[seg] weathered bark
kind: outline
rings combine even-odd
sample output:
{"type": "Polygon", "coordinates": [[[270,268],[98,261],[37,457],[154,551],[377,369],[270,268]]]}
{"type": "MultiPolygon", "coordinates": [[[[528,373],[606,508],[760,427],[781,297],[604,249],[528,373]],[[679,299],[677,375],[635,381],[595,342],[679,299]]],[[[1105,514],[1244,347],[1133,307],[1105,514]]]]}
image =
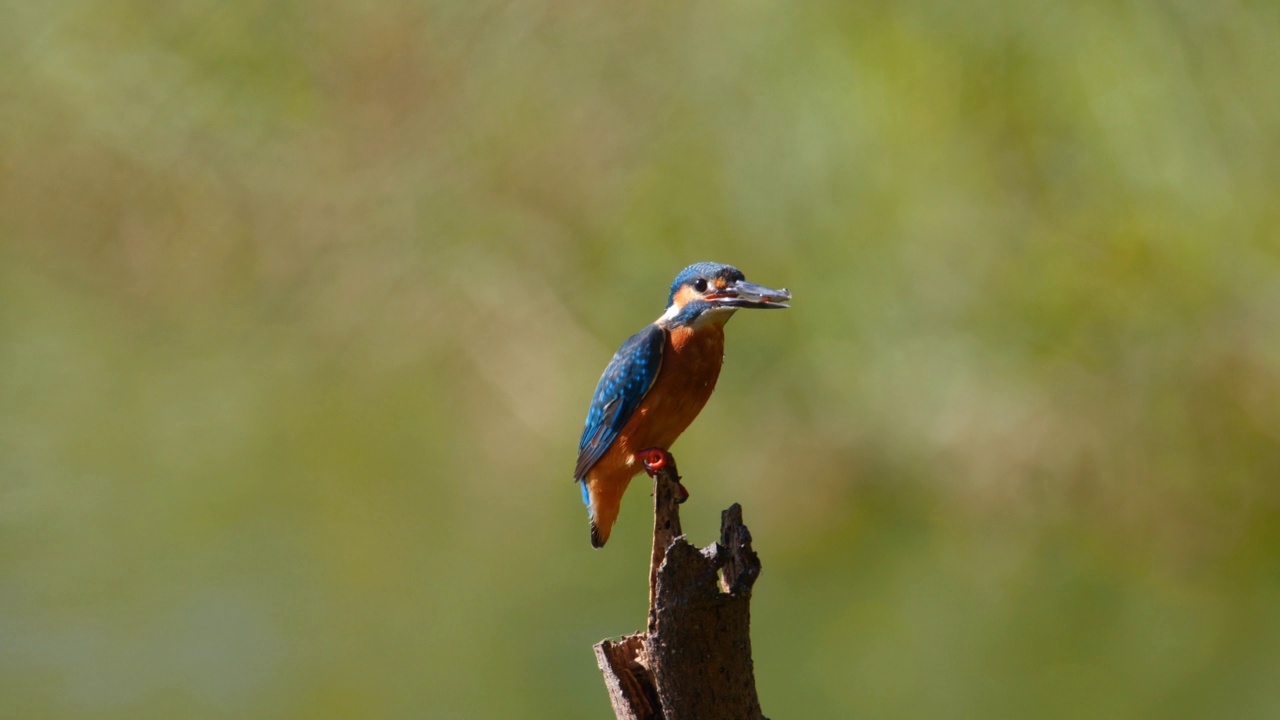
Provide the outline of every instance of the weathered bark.
{"type": "Polygon", "coordinates": [[[650,603],[647,632],[597,644],[594,649],[618,720],[763,720],[755,687],[749,635],[751,590],[761,567],[737,503],[722,513],[721,541],[699,550],[687,542],[681,533],[678,509],[683,493],[673,459],[668,457],[666,465],[654,473],[655,522],[650,579],[650,603]]]}

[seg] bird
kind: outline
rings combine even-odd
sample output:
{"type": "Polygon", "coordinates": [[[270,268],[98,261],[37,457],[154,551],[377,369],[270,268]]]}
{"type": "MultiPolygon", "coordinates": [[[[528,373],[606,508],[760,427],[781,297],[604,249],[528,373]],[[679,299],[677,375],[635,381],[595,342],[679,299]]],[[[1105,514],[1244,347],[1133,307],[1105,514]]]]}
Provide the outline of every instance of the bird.
{"type": "Polygon", "coordinates": [[[714,390],[724,359],[724,326],[738,309],[787,309],[792,294],[785,288],[774,289],[746,281],[744,274],[734,266],[713,262],[697,262],[679,272],[670,286],[665,313],[623,342],[603,372],[594,391],[582,433],[574,476],[589,512],[591,545],[597,549],[605,546],[618,515],[621,499],[631,479],[645,468],[637,459],[654,450],[665,453],[699,414],[714,390]]]}

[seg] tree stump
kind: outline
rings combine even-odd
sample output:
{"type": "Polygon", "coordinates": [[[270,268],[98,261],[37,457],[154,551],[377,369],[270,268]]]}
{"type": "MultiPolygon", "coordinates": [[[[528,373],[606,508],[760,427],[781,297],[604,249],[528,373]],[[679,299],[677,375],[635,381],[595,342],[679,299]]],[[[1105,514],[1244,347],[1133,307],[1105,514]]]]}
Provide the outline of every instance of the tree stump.
{"type": "Polygon", "coordinates": [[[680,528],[679,503],[686,497],[673,459],[667,453],[663,462],[645,463],[654,479],[655,521],[650,573],[648,630],[595,645],[595,653],[618,720],[764,720],[756,693],[749,633],[751,589],[762,568],[737,503],[723,512],[720,541],[700,550],[686,541],[680,528]]]}

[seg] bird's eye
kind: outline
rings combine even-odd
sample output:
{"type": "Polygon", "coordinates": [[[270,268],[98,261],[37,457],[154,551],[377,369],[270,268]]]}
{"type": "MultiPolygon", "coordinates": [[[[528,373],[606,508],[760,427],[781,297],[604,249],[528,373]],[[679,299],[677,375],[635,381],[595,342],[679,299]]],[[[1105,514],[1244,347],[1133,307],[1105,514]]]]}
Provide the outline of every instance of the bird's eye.
{"type": "Polygon", "coordinates": [[[702,278],[698,278],[693,284],[694,289],[698,292],[704,292],[707,288],[707,281],[702,278]]]}

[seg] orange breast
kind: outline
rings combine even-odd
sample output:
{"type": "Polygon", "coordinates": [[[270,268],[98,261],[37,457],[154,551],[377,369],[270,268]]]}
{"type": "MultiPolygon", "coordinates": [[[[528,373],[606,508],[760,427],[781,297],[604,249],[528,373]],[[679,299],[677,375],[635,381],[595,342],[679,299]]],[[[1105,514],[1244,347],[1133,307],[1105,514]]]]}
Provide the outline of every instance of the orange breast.
{"type": "Polygon", "coordinates": [[[723,363],[724,335],[721,326],[707,326],[695,331],[686,327],[673,329],[669,334],[659,374],[643,402],[620,433],[616,444],[623,445],[628,455],[652,447],[669,448],[699,414],[713,392],[723,363]]]}

